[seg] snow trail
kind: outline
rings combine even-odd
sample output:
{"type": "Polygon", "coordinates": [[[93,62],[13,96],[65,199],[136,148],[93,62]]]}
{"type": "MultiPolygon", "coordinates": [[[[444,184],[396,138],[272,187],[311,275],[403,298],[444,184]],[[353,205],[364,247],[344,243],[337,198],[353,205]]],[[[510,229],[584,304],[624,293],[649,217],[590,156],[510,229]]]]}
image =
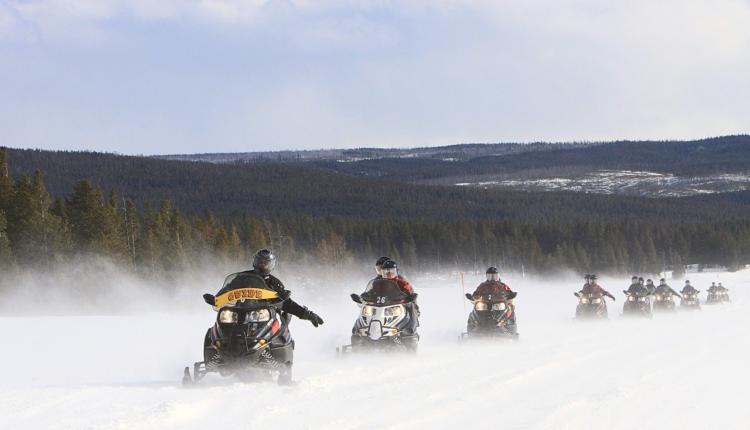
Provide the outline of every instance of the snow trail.
{"type": "Polygon", "coordinates": [[[536,429],[630,429],[634,428],[745,429],[750,425],[750,411],[744,404],[750,383],[746,368],[750,355],[747,297],[750,272],[690,274],[689,279],[704,293],[712,280],[720,280],[729,288],[734,303],[697,312],[655,316],[652,320],[620,319],[625,280],[604,279],[601,284],[617,296],[617,303],[609,303],[610,321],[599,323],[578,323],[573,318],[579,281],[550,285],[522,279],[508,280],[518,293],[517,304],[521,342],[477,342],[459,346],[456,337],[466,327],[462,291],[453,280],[429,288],[415,280],[422,312],[420,350],[416,356],[371,355],[334,359],[335,347],[346,342],[357,311],[346,291],[326,297],[295,291],[295,297],[321,314],[327,322],[317,330],[304,320],[291,323],[296,342],[294,387],[279,387],[271,382],[249,384],[209,377],[204,385],[190,390],[180,387],[181,368],[200,358],[202,336],[215,317],[212,310],[150,313],[144,315],[3,317],[0,323],[13,340],[5,342],[3,363],[9,370],[0,385],[0,428],[91,429],[197,429],[229,427],[264,428],[271,423],[278,428],[340,429],[379,428],[447,428],[470,425],[474,428],[536,429]]]}

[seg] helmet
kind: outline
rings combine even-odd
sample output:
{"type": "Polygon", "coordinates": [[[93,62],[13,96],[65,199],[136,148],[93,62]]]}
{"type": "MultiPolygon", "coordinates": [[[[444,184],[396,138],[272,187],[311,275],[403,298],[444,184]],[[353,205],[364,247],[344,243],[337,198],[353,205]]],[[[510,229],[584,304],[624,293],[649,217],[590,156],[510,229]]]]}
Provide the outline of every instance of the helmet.
{"type": "Polygon", "coordinates": [[[666,284],[666,282],[664,278],[661,278],[660,280],[660,284],[666,284]]]}
{"type": "Polygon", "coordinates": [[[647,282],[647,284],[653,284],[653,280],[651,279],[649,279],[645,282],[647,282]]]}
{"type": "Polygon", "coordinates": [[[390,258],[385,256],[382,256],[376,260],[375,267],[376,272],[377,274],[382,276],[381,271],[383,265],[386,261],[390,260],[390,258]]]}
{"type": "Polygon", "coordinates": [[[690,285],[690,281],[688,280],[686,280],[685,283],[685,285],[690,285]]]}
{"type": "Polygon", "coordinates": [[[398,274],[397,265],[395,261],[389,259],[383,263],[381,270],[381,275],[382,273],[383,278],[390,279],[396,278],[398,274]]]}
{"type": "Polygon", "coordinates": [[[591,281],[595,281],[597,279],[597,275],[593,274],[592,274],[588,276],[591,281]]]}
{"type": "Polygon", "coordinates": [[[712,282],[712,286],[715,286],[717,284],[714,282],[712,282]]]}
{"type": "Polygon", "coordinates": [[[720,281],[718,284],[719,287],[722,287],[722,283],[720,281]]]}
{"type": "Polygon", "coordinates": [[[638,281],[638,277],[636,276],[632,276],[631,281],[636,282],[638,281]]]}
{"type": "Polygon", "coordinates": [[[499,273],[497,268],[495,267],[489,267],[486,271],[486,277],[487,281],[499,281],[499,273]]]}
{"type": "Polygon", "coordinates": [[[272,254],[270,250],[266,249],[262,249],[257,251],[254,257],[253,262],[253,267],[259,274],[263,275],[267,275],[271,273],[274,269],[276,264],[276,258],[274,254],[272,254]]]}

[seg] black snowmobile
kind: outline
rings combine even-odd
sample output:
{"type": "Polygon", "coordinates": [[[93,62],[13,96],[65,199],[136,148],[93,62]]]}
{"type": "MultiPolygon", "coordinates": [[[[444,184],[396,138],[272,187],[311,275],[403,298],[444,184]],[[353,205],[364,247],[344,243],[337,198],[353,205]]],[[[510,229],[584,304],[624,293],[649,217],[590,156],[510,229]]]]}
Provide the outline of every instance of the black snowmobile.
{"type": "Polygon", "coordinates": [[[698,295],[700,291],[696,291],[694,292],[686,293],[682,293],[682,298],[680,302],[680,308],[686,310],[700,310],[700,301],[698,295]]]}
{"type": "Polygon", "coordinates": [[[657,291],[654,295],[653,312],[674,312],[676,309],[676,305],[674,299],[674,295],[670,292],[659,292],[657,291]]]}
{"type": "Polygon", "coordinates": [[[727,289],[720,290],[716,289],[713,291],[709,290],[706,301],[706,305],[713,304],[719,304],[731,302],[730,301],[727,289]]]}
{"type": "Polygon", "coordinates": [[[608,312],[604,296],[600,293],[589,293],[589,294],[578,292],[573,293],[580,300],[576,308],[576,319],[606,319],[608,316],[608,312]]]}
{"type": "Polygon", "coordinates": [[[473,309],[469,316],[467,324],[467,332],[461,334],[460,340],[483,338],[504,338],[517,340],[519,336],[515,320],[515,308],[512,301],[516,296],[517,292],[509,292],[497,295],[486,295],[475,299],[472,294],[467,293],[465,296],[473,305],[473,309]]]}
{"type": "Polygon", "coordinates": [[[229,276],[216,296],[204,294],[204,301],[213,307],[217,314],[216,322],[207,332],[204,339],[204,361],[194,363],[192,378],[189,366],[184,369],[183,384],[192,384],[202,379],[207,373],[216,372],[223,376],[235,375],[243,381],[252,381],[279,373],[278,384],[291,383],[294,342],[289,331],[290,316],[281,311],[282,303],[288,296],[288,292],[284,293],[285,297],[268,287],[260,275],[249,273],[242,273],[229,276]]]}
{"type": "Polygon", "coordinates": [[[649,295],[646,291],[632,294],[624,290],[623,292],[627,296],[623,308],[623,316],[633,316],[652,317],[651,308],[651,304],[649,295]]]}
{"type": "Polygon", "coordinates": [[[351,344],[337,349],[337,353],[347,353],[368,350],[387,350],[416,352],[419,339],[417,329],[419,325],[416,305],[411,297],[402,291],[394,281],[387,279],[378,279],[373,282],[371,289],[360,295],[352,294],[351,298],[360,307],[360,315],[357,319],[352,330],[351,344]]]}

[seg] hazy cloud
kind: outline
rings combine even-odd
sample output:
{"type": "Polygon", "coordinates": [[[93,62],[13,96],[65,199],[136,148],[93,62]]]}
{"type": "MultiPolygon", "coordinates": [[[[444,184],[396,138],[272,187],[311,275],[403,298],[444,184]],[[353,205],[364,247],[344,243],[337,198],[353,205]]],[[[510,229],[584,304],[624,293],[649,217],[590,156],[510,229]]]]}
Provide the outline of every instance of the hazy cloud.
{"type": "Polygon", "coordinates": [[[0,144],[52,148],[84,148],[135,153],[162,153],[358,146],[408,146],[484,141],[574,140],[628,138],[686,138],[750,131],[750,9],[750,2],[739,0],[686,0],[601,2],[590,0],[473,1],[236,1],[0,0],[0,144]]]}

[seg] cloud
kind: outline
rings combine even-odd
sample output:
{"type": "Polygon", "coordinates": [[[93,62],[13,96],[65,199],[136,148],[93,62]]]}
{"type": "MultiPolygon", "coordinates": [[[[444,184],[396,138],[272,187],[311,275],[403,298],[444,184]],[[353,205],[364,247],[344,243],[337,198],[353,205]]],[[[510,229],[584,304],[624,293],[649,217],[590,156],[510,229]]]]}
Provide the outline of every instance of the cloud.
{"type": "Polygon", "coordinates": [[[750,2],[737,0],[684,0],[604,2],[589,0],[470,1],[298,1],[162,0],[36,1],[0,0],[0,89],[6,96],[0,106],[0,127],[10,145],[117,150],[121,152],[200,152],[348,146],[405,146],[484,141],[573,140],[627,138],[685,138],[750,131],[750,82],[750,2]]]}

